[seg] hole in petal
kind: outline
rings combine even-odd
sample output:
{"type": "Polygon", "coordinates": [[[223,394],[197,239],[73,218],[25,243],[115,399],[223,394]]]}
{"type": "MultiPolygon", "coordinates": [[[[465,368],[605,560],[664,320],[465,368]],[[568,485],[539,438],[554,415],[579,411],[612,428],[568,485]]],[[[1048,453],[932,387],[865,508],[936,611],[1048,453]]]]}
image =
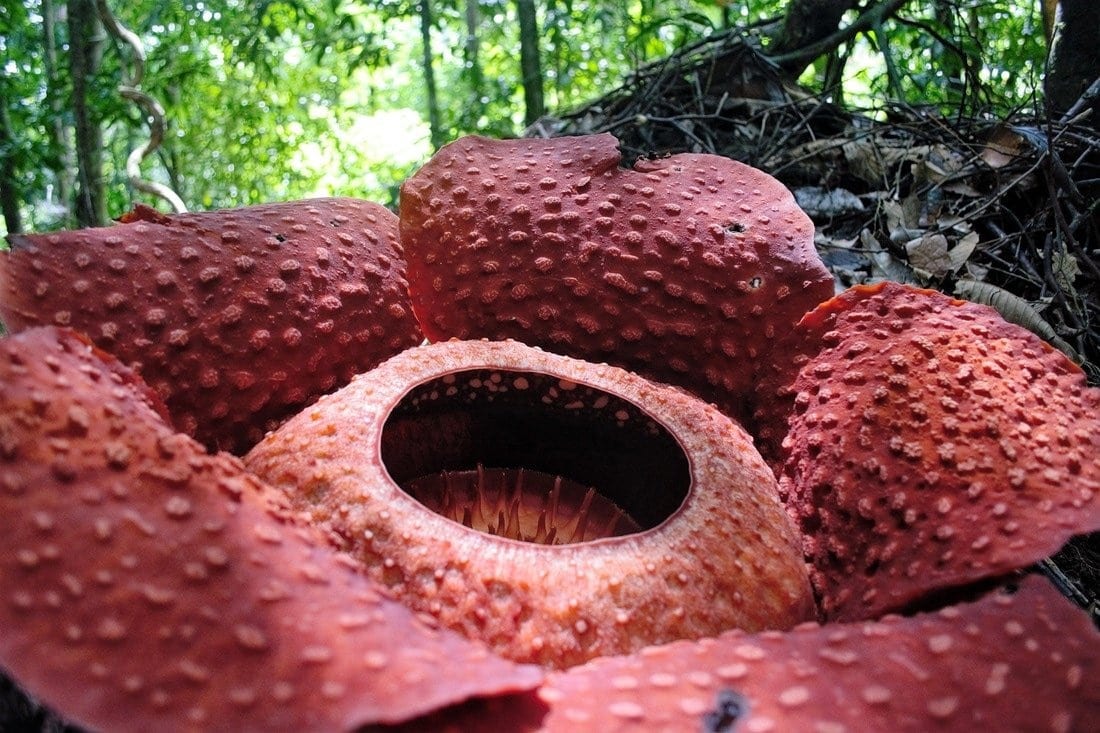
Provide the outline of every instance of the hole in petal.
{"type": "Polygon", "coordinates": [[[449,373],[410,389],[389,414],[382,433],[382,460],[391,477],[405,492],[432,511],[475,530],[511,539],[544,544],[572,544],[644,531],[660,525],[680,507],[690,488],[688,461],[680,445],[667,429],[636,405],[601,389],[535,372],[485,369],[449,373]]]}

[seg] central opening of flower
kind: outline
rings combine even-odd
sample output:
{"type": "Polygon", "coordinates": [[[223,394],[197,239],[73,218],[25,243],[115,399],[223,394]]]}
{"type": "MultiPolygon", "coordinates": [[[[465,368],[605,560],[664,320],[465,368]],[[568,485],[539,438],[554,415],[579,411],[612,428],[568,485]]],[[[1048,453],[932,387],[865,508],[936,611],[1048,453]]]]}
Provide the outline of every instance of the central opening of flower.
{"type": "Polygon", "coordinates": [[[551,545],[577,543],[640,532],[658,526],[681,506],[691,485],[688,461],[679,443],[664,426],[632,402],[599,388],[536,372],[493,369],[475,369],[451,373],[416,386],[391,410],[382,433],[382,458],[387,472],[408,495],[438,514],[476,530],[505,538],[551,545]]]}

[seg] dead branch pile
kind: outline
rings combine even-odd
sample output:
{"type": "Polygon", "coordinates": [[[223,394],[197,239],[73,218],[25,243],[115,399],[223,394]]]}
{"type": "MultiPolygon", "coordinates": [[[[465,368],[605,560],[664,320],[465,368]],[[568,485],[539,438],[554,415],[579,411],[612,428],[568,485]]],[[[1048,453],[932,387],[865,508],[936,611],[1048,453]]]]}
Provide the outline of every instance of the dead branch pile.
{"type": "Polygon", "coordinates": [[[611,93],[561,117],[541,120],[527,134],[545,136],[611,131],[620,139],[625,161],[680,152],[708,152],[735,158],[772,173],[793,190],[801,206],[816,220],[818,249],[841,287],[882,279],[914,283],[994,306],[1007,318],[1032,330],[1082,364],[1094,384],[1100,384],[1100,139],[1092,120],[948,118],[932,110],[892,104],[872,115],[849,111],[784,83],[777,68],[746,37],[724,34],[696,44],[663,61],[643,68],[611,93]]]}

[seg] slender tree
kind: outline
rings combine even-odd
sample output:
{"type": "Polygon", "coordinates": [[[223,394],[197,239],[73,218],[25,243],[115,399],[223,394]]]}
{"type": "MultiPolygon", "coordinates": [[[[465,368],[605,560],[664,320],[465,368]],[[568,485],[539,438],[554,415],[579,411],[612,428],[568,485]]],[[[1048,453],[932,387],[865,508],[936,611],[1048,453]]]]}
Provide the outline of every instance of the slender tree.
{"type": "MultiPolygon", "coordinates": [[[[1059,0],[1054,20],[1045,93],[1048,108],[1058,115],[1072,108],[1091,86],[1100,81],[1100,44],[1097,39],[1100,32],[1100,4],[1094,0],[1059,0]]],[[[1100,127],[1100,90],[1094,90],[1091,101],[1086,98],[1084,106],[1092,109],[1090,124],[1095,127],[1100,127]]]]}
{"type": "Polygon", "coordinates": [[[96,226],[106,224],[108,219],[103,174],[103,130],[89,107],[89,90],[100,63],[103,40],[103,33],[96,9],[94,0],[67,0],[67,6],[70,52],[69,57],[72,82],[72,108],[74,117],[78,171],[78,188],[76,194],[76,218],[79,226],[96,226]]]}
{"type": "MultiPolygon", "coordinates": [[[[8,233],[17,233],[23,231],[20,210],[20,204],[23,197],[18,178],[18,169],[15,154],[15,137],[6,104],[0,103],[0,206],[8,233]]],[[[0,100],[10,98],[4,83],[4,77],[0,75],[0,100]]]]}
{"type": "Polygon", "coordinates": [[[538,25],[534,0],[516,0],[516,5],[519,28],[521,75],[524,92],[525,110],[524,122],[529,126],[545,114],[545,108],[538,25]]]}
{"type": "Polygon", "coordinates": [[[420,0],[418,7],[420,22],[420,29],[422,44],[422,61],[427,100],[431,144],[434,150],[440,148],[445,141],[445,136],[442,126],[438,95],[434,71],[431,33],[434,21],[430,0],[420,0]]]}
{"type": "Polygon", "coordinates": [[[68,129],[65,123],[63,83],[58,71],[57,37],[56,29],[58,9],[53,0],[42,0],[44,66],[48,105],[50,112],[49,133],[56,174],[57,190],[57,197],[67,212],[62,223],[67,226],[71,223],[72,200],[74,184],[73,175],[74,164],[68,129]]]}
{"type": "Polygon", "coordinates": [[[484,92],[484,79],[480,56],[480,39],[479,35],[480,13],[478,0],[466,0],[465,13],[466,32],[464,44],[464,58],[465,70],[469,85],[471,102],[470,109],[471,116],[481,109],[484,92]]]}

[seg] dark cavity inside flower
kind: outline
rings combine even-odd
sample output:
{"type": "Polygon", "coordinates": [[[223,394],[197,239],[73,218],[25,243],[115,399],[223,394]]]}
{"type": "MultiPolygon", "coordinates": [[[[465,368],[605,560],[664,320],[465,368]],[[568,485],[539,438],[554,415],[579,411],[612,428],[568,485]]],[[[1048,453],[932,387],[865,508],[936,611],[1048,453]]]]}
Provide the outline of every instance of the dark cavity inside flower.
{"type": "Polygon", "coordinates": [[[436,513],[474,529],[502,537],[548,545],[569,544],[629,534],[657,527],[677,510],[687,495],[691,479],[684,451],[667,429],[632,403],[595,387],[536,372],[493,369],[476,369],[443,375],[415,387],[398,403],[388,417],[382,435],[382,458],[387,470],[405,492],[436,513]]]}

